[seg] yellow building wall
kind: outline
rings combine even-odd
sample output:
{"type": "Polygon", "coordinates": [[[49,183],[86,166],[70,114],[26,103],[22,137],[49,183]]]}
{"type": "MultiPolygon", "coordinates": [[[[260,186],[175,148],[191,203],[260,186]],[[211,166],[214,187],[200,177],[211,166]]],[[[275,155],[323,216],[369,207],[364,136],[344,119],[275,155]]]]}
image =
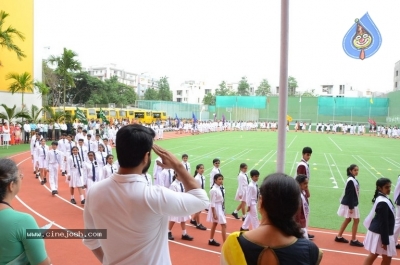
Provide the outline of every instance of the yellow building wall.
{"type": "Polygon", "coordinates": [[[0,10],[2,10],[9,14],[5,21],[5,23],[2,28],[4,31],[10,25],[14,28],[23,33],[25,37],[25,41],[22,41],[18,38],[14,38],[14,42],[25,54],[27,56],[20,61],[14,52],[10,51],[4,47],[0,47],[0,60],[3,66],[0,66],[0,92],[7,91],[11,81],[6,81],[5,77],[8,73],[13,72],[20,73],[27,72],[31,74],[33,79],[34,71],[33,73],[34,63],[33,51],[34,17],[34,0],[0,0],[0,10]]]}

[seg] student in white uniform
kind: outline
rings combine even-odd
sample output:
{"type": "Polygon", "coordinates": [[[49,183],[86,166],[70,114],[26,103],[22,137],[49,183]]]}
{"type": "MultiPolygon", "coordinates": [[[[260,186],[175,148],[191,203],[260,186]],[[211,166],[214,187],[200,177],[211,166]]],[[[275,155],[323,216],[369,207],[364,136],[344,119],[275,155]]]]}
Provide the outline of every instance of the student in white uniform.
{"type": "Polygon", "coordinates": [[[158,175],[158,185],[162,186],[163,187],[170,188],[174,180],[174,177],[175,173],[173,169],[163,169],[158,175]]]}
{"type": "Polygon", "coordinates": [[[190,163],[188,161],[188,156],[187,154],[183,154],[182,157],[182,163],[186,170],[190,173],[191,171],[190,163]]]}
{"type": "Polygon", "coordinates": [[[77,145],[79,152],[80,156],[83,162],[87,162],[88,158],[87,156],[88,152],[87,148],[84,145],[84,139],[79,139],[78,143],[78,147],[77,145]]]}
{"type": "Polygon", "coordinates": [[[154,163],[153,171],[154,185],[160,185],[161,177],[161,173],[163,169],[163,168],[158,165],[157,162],[158,160],[161,164],[162,162],[162,161],[160,157],[157,157],[154,163]]]}
{"type": "Polygon", "coordinates": [[[105,149],[103,144],[101,142],[98,147],[98,151],[96,153],[95,151],[96,159],[98,166],[100,174],[99,176],[99,180],[101,180],[103,179],[102,174],[103,176],[103,168],[107,163],[106,159],[107,155],[107,153],[103,150],[105,149]]]}
{"type": "MultiPolygon", "coordinates": [[[[186,227],[186,221],[190,219],[188,215],[184,215],[186,216],[170,216],[169,218],[168,233],[168,239],[170,240],[174,240],[174,238],[172,235],[172,229],[175,223],[180,223],[182,230],[182,234],[181,239],[183,240],[192,241],[194,237],[192,237],[187,234],[186,227]]],[[[176,173],[174,176],[174,180],[169,189],[170,189],[176,192],[180,192],[184,193],[185,191],[183,184],[179,179],[179,177],[176,173]]]]}
{"type": "Polygon", "coordinates": [[[86,136],[87,138],[85,142],[84,140],[84,145],[88,151],[89,152],[91,151],[96,152],[98,149],[97,145],[96,145],[93,140],[92,142],[92,138],[91,134],[87,134],[86,136]]]}
{"type": "Polygon", "coordinates": [[[65,176],[66,166],[66,162],[65,164],[66,158],[66,145],[68,141],[66,138],[67,138],[67,134],[63,133],[60,140],[58,140],[58,144],[57,148],[61,153],[63,156],[62,160],[60,169],[61,167],[62,176],[65,176]]]}
{"type": "Polygon", "coordinates": [[[399,174],[397,181],[394,193],[394,203],[396,207],[396,215],[394,233],[394,237],[396,244],[396,248],[399,249],[400,249],[400,244],[396,243],[398,242],[398,238],[400,234],[400,176],[399,174]]]}
{"type": "Polygon", "coordinates": [[[312,239],[308,237],[308,233],[309,215],[309,207],[308,198],[306,194],[306,192],[308,189],[308,184],[309,178],[305,175],[299,175],[295,178],[300,187],[301,192],[300,193],[301,201],[301,205],[295,217],[296,222],[299,223],[303,233],[303,237],[307,239],[312,239]]]}
{"type": "Polygon", "coordinates": [[[113,165],[113,155],[109,155],[111,154],[107,155],[106,160],[107,162],[105,166],[103,167],[102,180],[111,177],[116,171],[115,167],[113,165]]]}
{"type": "Polygon", "coordinates": [[[112,147],[108,144],[108,140],[107,138],[103,138],[103,143],[105,147],[105,152],[109,155],[113,154],[112,153],[112,147]]]}
{"type": "Polygon", "coordinates": [[[217,174],[221,174],[221,170],[219,169],[220,165],[220,159],[216,158],[214,159],[213,160],[213,166],[214,166],[210,173],[210,185],[211,189],[213,187],[214,179],[214,175],[217,174]]]}
{"type": "Polygon", "coordinates": [[[247,169],[247,164],[243,163],[240,164],[240,169],[239,173],[237,177],[238,185],[237,191],[235,196],[235,200],[240,202],[239,204],[232,214],[236,219],[240,219],[238,215],[238,211],[241,210],[242,212],[242,220],[244,221],[246,217],[246,193],[248,188],[249,182],[249,180],[247,174],[246,175],[247,169]]]}
{"type": "Polygon", "coordinates": [[[47,170],[46,170],[48,166],[47,164],[47,160],[49,148],[46,144],[46,141],[43,137],[40,141],[40,146],[36,148],[36,158],[37,158],[36,162],[36,166],[40,173],[40,176],[44,179],[41,181],[41,185],[45,185],[43,184],[47,183],[47,170]]]}
{"type": "Polygon", "coordinates": [[[39,147],[40,143],[41,135],[40,137],[39,131],[35,130],[35,135],[34,135],[31,137],[30,146],[31,155],[34,172],[34,173],[38,179],[39,175],[39,172],[37,168],[37,162],[36,164],[37,159],[36,148],[39,147]]]}
{"type": "Polygon", "coordinates": [[[252,229],[256,229],[259,225],[257,206],[259,195],[258,181],[259,177],[260,174],[258,170],[251,170],[250,172],[251,180],[250,184],[249,184],[246,196],[247,212],[248,213],[244,222],[240,229],[240,231],[249,231],[250,223],[252,227],[252,229]]]}
{"type": "Polygon", "coordinates": [[[95,154],[93,151],[89,151],[88,154],[88,159],[85,163],[84,169],[86,172],[85,171],[86,181],[85,179],[86,193],[87,193],[92,186],[97,182],[100,180],[100,172],[99,168],[98,163],[95,158],[95,154]]]}
{"type": "Polygon", "coordinates": [[[225,205],[225,191],[223,187],[223,175],[218,173],[213,176],[213,182],[212,187],[210,191],[210,204],[208,213],[207,217],[207,221],[212,223],[210,234],[210,238],[208,244],[214,246],[220,246],[220,244],[214,240],[215,231],[218,224],[222,225],[221,226],[221,234],[224,243],[226,239],[226,228],[225,205]]]}
{"type": "Polygon", "coordinates": [[[364,225],[368,230],[364,242],[364,248],[370,252],[363,264],[366,265],[372,265],[378,256],[382,255],[382,260],[381,264],[390,264],[393,256],[397,256],[395,239],[393,235],[395,223],[395,209],[391,201],[387,196],[390,195],[391,187],[391,183],[390,179],[385,178],[381,178],[376,181],[376,190],[372,201],[374,204],[370,213],[364,221],[364,225]]]}
{"type": "Polygon", "coordinates": [[[49,180],[50,188],[52,191],[52,195],[58,194],[58,174],[59,166],[63,165],[64,163],[64,157],[63,153],[59,150],[58,149],[58,143],[57,141],[53,141],[51,145],[51,148],[48,153],[47,160],[47,171],[49,174],[49,180]]]}
{"type": "MultiPolygon", "coordinates": [[[[196,169],[194,177],[195,179],[199,184],[202,189],[205,189],[205,178],[203,174],[204,174],[204,165],[202,164],[198,164],[196,167],[196,169]]],[[[190,223],[196,226],[197,229],[202,230],[207,230],[207,228],[202,225],[200,221],[200,213],[202,212],[198,212],[194,214],[192,219],[191,219],[190,223]]]]}
{"type": "Polygon", "coordinates": [[[67,178],[69,182],[70,191],[71,197],[71,202],[72,204],[76,204],[76,202],[74,198],[74,189],[77,188],[80,196],[81,204],[84,205],[85,201],[83,193],[82,188],[84,185],[84,177],[85,179],[84,171],[83,162],[80,157],[78,150],[78,147],[74,146],[73,148],[72,146],[72,155],[68,157],[67,164],[67,178]]]}

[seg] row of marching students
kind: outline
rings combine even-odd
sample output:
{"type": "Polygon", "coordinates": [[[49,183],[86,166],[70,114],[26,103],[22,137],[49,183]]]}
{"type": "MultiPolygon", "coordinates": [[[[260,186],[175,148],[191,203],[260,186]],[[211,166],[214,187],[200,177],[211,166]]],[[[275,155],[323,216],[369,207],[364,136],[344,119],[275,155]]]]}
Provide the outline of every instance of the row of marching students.
{"type": "Polygon", "coordinates": [[[46,144],[46,141],[37,133],[32,137],[31,144],[31,153],[34,166],[34,173],[37,178],[42,177],[41,185],[47,184],[47,176],[48,174],[50,187],[53,195],[58,194],[58,182],[59,170],[61,169],[62,175],[66,176],[66,180],[69,184],[72,204],[76,204],[74,196],[76,187],[80,196],[81,205],[85,204],[84,194],[83,189],[89,190],[94,183],[110,177],[117,169],[118,162],[114,163],[111,151],[111,147],[106,145],[106,141],[101,140],[97,142],[96,148],[93,148],[95,142],[90,140],[90,135],[87,135],[87,139],[79,138],[74,142],[71,135],[63,135],[62,140],[52,142],[50,149],[46,144]],[[105,152],[107,146],[110,152],[105,152]]]}

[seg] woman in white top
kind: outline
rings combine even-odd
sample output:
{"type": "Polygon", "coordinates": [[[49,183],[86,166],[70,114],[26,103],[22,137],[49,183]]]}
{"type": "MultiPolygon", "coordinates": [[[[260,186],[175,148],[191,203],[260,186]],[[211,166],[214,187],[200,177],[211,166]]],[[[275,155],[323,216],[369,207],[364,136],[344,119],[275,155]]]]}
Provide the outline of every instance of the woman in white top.
{"type": "Polygon", "coordinates": [[[106,164],[103,168],[102,179],[106,179],[110,177],[117,171],[113,165],[113,155],[107,155],[106,159],[107,163],[106,164]]]}
{"type": "Polygon", "coordinates": [[[88,154],[88,162],[87,160],[84,167],[86,179],[85,180],[86,190],[87,193],[91,187],[97,182],[100,180],[100,172],[99,165],[95,158],[95,154],[93,151],[89,151],[88,154]]]}
{"type": "Polygon", "coordinates": [[[236,219],[240,219],[238,215],[238,211],[241,210],[242,212],[242,218],[244,222],[244,220],[246,216],[246,193],[248,188],[249,182],[246,172],[247,172],[247,164],[241,162],[240,166],[240,170],[237,178],[238,184],[238,186],[237,191],[235,196],[235,200],[240,202],[239,204],[232,214],[236,219]]]}
{"type": "MultiPolygon", "coordinates": [[[[199,184],[202,189],[205,189],[205,178],[203,174],[204,174],[204,165],[202,164],[198,164],[196,167],[195,175],[194,177],[195,179],[199,184]]],[[[200,221],[200,212],[193,214],[193,219],[189,222],[191,222],[191,224],[195,225],[197,229],[202,230],[206,230],[206,227],[203,226],[200,221]]]]}
{"type": "Polygon", "coordinates": [[[212,225],[210,233],[210,239],[208,244],[214,246],[220,246],[220,244],[214,240],[214,236],[217,225],[220,224],[221,226],[221,234],[224,243],[226,239],[226,228],[225,205],[225,191],[223,187],[223,175],[219,174],[214,174],[213,181],[213,185],[210,191],[210,204],[208,213],[207,218],[207,222],[212,222],[212,225]]]}
{"type": "Polygon", "coordinates": [[[107,163],[106,156],[107,158],[107,153],[105,152],[105,148],[103,144],[101,142],[98,146],[98,151],[96,152],[95,153],[96,160],[99,168],[100,176],[99,180],[102,180],[103,178],[103,168],[107,163]]]}
{"type": "Polygon", "coordinates": [[[74,146],[73,148],[72,146],[72,155],[68,157],[67,162],[67,178],[69,182],[70,191],[71,195],[71,202],[72,204],[76,204],[76,202],[74,198],[74,188],[77,188],[80,196],[82,206],[85,202],[84,196],[82,190],[83,185],[84,187],[84,171],[83,162],[79,154],[78,147],[74,146]]]}
{"type": "Polygon", "coordinates": [[[47,172],[46,168],[48,168],[48,164],[47,159],[49,151],[49,147],[46,145],[46,141],[43,137],[40,141],[40,146],[36,148],[36,158],[37,156],[36,166],[39,170],[40,172],[40,176],[43,177],[43,180],[41,181],[41,185],[44,185],[47,181],[47,172]]]}
{"type": "Polygon", "coordinates": [[[2,129],[3,139],[3,144],[5,145],[9,145],[10,143],[11,138],[10,135],[10,129],[8,123],[3,123],[2,129]]]}
{"type": "MultiPolygon", "coordinates": [[[[181,239],[183,240],[192,241],[193,237],[189,236],[186,231],[186,221],[190,219],[191,218],[188,215],[184,216],[170,216],[169,218],[168,233],[168,239],[170,240],[174,240],[174,238],[171,231],[175,223],[180,223],[182,230],[182,235],[181,239]]],[[[176,192],[180,192],[184,193],[185,191],[183,184],[179,179],[179,176],[175,173],[173,180],[174,180],[169,188],[170,189],[176,192]]]]}

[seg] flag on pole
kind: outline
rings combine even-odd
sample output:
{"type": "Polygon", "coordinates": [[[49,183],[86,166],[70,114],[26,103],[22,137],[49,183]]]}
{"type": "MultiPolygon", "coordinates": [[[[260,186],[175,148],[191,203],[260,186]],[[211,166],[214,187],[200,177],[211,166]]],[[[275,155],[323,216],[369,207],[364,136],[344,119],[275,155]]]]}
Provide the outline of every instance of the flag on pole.
{"type": "Polygon", "coordinates": [[[104,123],[109,124],[109,122],[104,113],[102,109],[100,107],[100,111],[99,115],[102,120],[102,122],[106,122],[104,123]]]}
{"type": "Polygon", "coordinates": [[[82,111],[77,107],[76,110],[76,116],[78,120],[84,124],[88,124],[88,123],[87,119],[82,111]]]}
{"type": "Polygon", "coordinates": [[[194,113],[195,112],[192,112],[192,116],[194,124],[195,122],[196,124],[198,120],[197,119],[194,113]]]}
{"type": "Polygon", "coordinates": [[[294,119],[291,117],[292,116],[287,115],[287,121],[290,122],[294,119]]]}
{"type": "Polygon", "coordinates": [[[371,104],[375,103],[373,102],[373,98],[371,96],[370,100],[370,104],[371,104]]]}

